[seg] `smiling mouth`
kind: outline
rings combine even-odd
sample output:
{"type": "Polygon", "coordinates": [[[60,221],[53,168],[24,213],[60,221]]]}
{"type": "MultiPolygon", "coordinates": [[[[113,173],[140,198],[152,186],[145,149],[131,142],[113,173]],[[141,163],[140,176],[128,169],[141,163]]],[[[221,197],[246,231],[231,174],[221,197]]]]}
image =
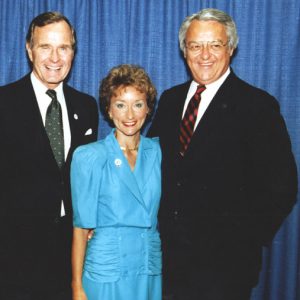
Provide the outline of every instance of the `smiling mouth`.
{"type": "Polygon", "coordinates": [[[46,66],[46,69],[52,71],[58,71],[62,68],[60,67],[56,67],[46,66]]]}
{"type": "Polygon", "coordinates": [[[200,66],[203,67],[210,67],[214,64],[212,63],[200,63],[200,66]]]}
{"type": "Polygon", "coordinates": [[[136,122],[127,122],[122,124],[124,124],[124,126],[129,127],[135,126],[136,122]]]}

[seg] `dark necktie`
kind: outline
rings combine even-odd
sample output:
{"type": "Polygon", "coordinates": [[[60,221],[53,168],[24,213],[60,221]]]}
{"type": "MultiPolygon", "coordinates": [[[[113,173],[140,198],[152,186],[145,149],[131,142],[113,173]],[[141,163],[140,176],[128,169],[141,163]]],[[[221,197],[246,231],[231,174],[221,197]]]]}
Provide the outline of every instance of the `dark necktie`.
{"type": "Polygon", "coordinates": [[[54,156],[59,167],[60,168],[64,165],[64,137],[63,133],[62,112],[61,107],[57,99],[55,90],[48,89],[46,93],[52,100],[47,109],[45,123],[45,127],[50,143],[54,156]]]}
{"type": "Polygon", "coordinates": [[[180,125],[180,137],[179,135],[180,143],[180,153],[183,157],[185,155],[184,154],[187,149],[192,137],[194,130],[195,122],[197,118],[198,109],[201,98],[201,94],[206,88],[206,87],[202,85],[198,85],[196,92],[189,102],[187,107],[183,118],[180,125]]]}

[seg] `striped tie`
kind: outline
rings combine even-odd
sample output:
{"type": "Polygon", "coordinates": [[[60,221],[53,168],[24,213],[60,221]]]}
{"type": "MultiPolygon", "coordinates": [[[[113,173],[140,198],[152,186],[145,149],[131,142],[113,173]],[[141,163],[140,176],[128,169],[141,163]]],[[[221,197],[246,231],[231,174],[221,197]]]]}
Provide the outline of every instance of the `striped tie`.
{"type": "Polygon", "coordinates": [[[201,100],[201,94],[206,88],[206,87],[202,85],[198,85],[196,92],[189,102],[187,107],[183,118],[180,125],[180,137],[179,135],[180,143],[180,153],[183,157],[185,155],[184,154],[187,149],[192,137],[194,130],[195,122],[197,118],[197,116],[199,104],[201,100]]]}

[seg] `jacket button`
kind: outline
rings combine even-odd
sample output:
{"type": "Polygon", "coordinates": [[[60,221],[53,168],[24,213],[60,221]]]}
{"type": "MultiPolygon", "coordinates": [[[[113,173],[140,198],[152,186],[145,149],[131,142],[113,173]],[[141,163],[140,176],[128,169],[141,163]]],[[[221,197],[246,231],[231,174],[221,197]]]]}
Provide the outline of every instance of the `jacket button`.
{"type": "Polygon", "coordinates": [[[173,213],[174,215],[174,219],[177,220],[178,220],[179,216],[179,213],[176,209],[173,213]]]}

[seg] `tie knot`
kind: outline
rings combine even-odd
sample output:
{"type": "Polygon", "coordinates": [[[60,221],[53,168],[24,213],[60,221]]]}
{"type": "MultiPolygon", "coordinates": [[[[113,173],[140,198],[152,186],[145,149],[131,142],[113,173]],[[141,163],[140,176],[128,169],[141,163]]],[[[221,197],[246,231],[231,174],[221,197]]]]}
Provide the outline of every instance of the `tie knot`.
{"type": "Polygon", "coordinates": [[[196,94],[200,95],[206,88],[205,85],[198,85],[197,87],[196,94]]]}
{"type": "Polygon", "coordinates": [[[52,89],[48,89],[46,92],[46,93],[52,100],[56,100],[57,99],[56,95],[56,91],[52,89]]]}

